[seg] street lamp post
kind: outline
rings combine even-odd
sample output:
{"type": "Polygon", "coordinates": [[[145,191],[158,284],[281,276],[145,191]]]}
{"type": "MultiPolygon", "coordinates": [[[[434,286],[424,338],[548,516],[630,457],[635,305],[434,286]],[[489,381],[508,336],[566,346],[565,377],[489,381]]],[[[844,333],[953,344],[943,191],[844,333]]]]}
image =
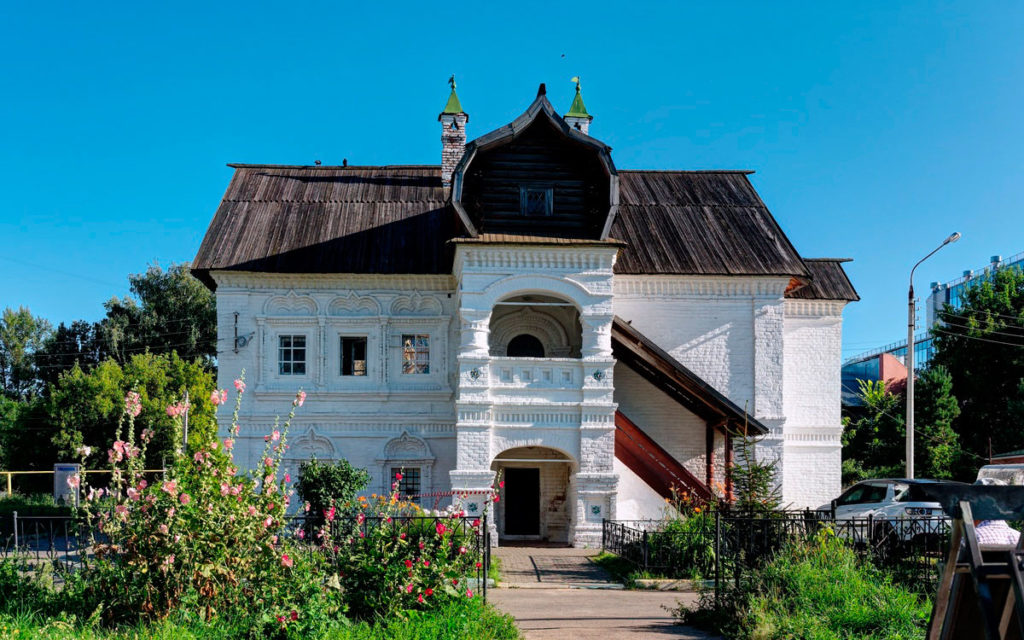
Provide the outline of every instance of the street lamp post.
{"type": "Polygon", "coordinates": [[[914,354],[914,336],[916,312],[916,307],[913,282],[913,277],[915,269],[946,245],[958,241],[961,236],[960,232],[955,232],[944,240],[942,244],[916,263],[910,272],[910,282],[908,294],[908,330],[906,364],[907,372],[906,395],[906,476],[909,480],[914,478],[914,354]]]}

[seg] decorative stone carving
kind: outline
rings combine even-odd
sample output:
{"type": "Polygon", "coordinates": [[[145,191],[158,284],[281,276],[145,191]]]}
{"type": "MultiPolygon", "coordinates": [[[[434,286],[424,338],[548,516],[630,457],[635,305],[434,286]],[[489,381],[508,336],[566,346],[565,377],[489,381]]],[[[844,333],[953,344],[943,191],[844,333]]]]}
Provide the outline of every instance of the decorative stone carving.
{"type": "Polygon", "coordinates": [[[442,314],[442,306],[439,300],[433,296],[424,296],[417,291],[409,295],[399,296],[392,302],[391,309],[391,315],[400,316],[437,316],[442,314]]]}
{"type": "Polygon", "coordinates": [[[534,336],[543,344],[545,357],[568,357],[572,349],[567,331],[557,319],[549,314],[536,311],[525,306],[520,310],[500,316],[493,321],[490,328],[490,355],[494,357],[505,357],[509,342],[518,335],[527,334],[534,336]]]}
{"type": "Polygon", "coordinates": [[[324,460],[331,460],[335,458],[336,451],[330,439],[316,433],[314,428],[310,428],[306,433],[291,440],[287,457],[290,459],[307,460],[314,457],[324,460]]]}
{"type": "Polygon", "coordinates": [[[348,292],[332,300],[328,306],[328,315],[337,316],[378,316],[383,314],[379,303],[375,298],[368,296],[361,296],[349,290],[348,292]]]}
{"type": "Polygon", "coordinates": [[[306,295],[299,295],[293,290],[289,290],[285,295],[272,297],[265,303],[264,310],[265,315],[280,316],[315,316],[318,311],[318,305],[315,299],[306,295]]]}
{"type": "Polygon", "coordinates": [[[381,492],[386,493],[390,492],[392,480],[390,471],[391,467],[418,468],[421,473],[421,493],[432,493],[432,470],[435,459],[426,441],[421,438],[411,435],[405,430],[399,437],[391,439],[386,443],[376,461],[378,465],[378,476],[381,481],[381,492]]]}

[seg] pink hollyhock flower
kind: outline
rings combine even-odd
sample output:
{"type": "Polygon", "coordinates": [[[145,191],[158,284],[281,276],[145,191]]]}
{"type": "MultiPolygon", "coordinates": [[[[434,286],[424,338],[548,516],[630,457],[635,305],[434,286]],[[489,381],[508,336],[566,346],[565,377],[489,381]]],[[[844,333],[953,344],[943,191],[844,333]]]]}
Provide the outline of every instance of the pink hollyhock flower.
{"type": "Polygon", "coordinates": [[[147,428],[141,432],[141,436],[144,442],[149,442],[156,433],[151,429],[147,428]]]}
{"type": "Polygon", "coordinates": [[[473,594],[472,590],[468,589],[467,588],[466,595],[468,598],[472,598],[473,596],[473,594]]]}
{"type": "Polygon", "coordinates": [[[504,482],[503,480],[499,482],[499,488],[503,488],[505,483],[504,482]]]}
{"type": "Polygon", "coordinates": [[[304,504],[304,511],[307,512],[310,510],[311,506],[311,505],[307,500],[304,504]]]}
{"type": "Polygon", "coordinates": [[[405,532],[402,532],[399,537],[399,538],[403,540],[406,539],[407,535],[405,532]]]}
{"type": "Polygon", "coordinates": [[[465,554],[467,551],[466,547],[464,546],[460,546],[459,549],[459,554],[465,554]]]}
{"type": "Polygon", "coordinates": [[[411,593],[413,589],[413,585],[412,584],[408,584],[406,587],[406,589],[407,593],[411,593]]]}
{"type": "Polygon", "coordinates": [[[169,532],[169,527],[165,524],[160,524],[159,526],[159,530],[162,534],[167,535],[169,532]]]}
{"type": "Polygon", "coordinates": [[[279,615],[276,618],[277,622],[283,626],[285,623],[285,619],[283,616],[279,615]]]}
{"type": "Polygon", "coordinates": [[[177,417],[180,413],[180,408],[177,404],[167,405],[166,414],[170,417],[177,417]]]}
{"type": "Polygon", "coordinates": [[[134,391],[129,391],[124,400],[125,411],[134,418],[140,414],[142,408],[140,395],[134,391]]]}
{"type": "Polygon", "coordinates": [[[403,475],[399,472],[395,474],[395,477],[396,481],[401,481],[403,477],[403,475]]]}
{"type": "Polygon", "coordinates": [[[326,519],[329,521],[333,521],[335,517],[336,510],[333,504],[325,513],[326,519]]]}
{"type": "Polygon", "coordinates": [[[474,519],[472,523],[472,527],[474,528],[478,528],[480,526],[481,522],[479,519],[474,519]]]}
{"type": "Polygon", "coordinates": [[[359,513],[357,516],[357,524],[361,524],[365,521],[365,517],[363,513],[359,513]]]}
{"type": "Polygon", "coordinates": [[[425,543],[421,541],[422,542],[419,542],[418,546],[420,550],[423,550],[425,546],[425,543]]]}
{"type": "Polygon", "coordinates": [[[226,390],[215,390],[211,392],[210,398],[210,402],[215,406],[222,404],[226,401],[226,390]]]}
{"type": "Polygon", "coordinates": [[[293,566],[293,562],[291,558],[287,554],[283,554],[281,558],[281,562],[282,566],[289,568],[293,566]]]}
{"type": "Polygon", "coordinates": [[[279,430],[274,430],[271,435],[271,440],[275,442],[276,442],[280,439],[280,435],[281,435],[279,430]]]}
{"type": "Polygon", "coordinates": [[[443,535],[447,532],[447,528],[443,523],[439,522],[437,522],[435,527],[436,531],[439,536],[443,535]]]}
{"type": "Polygon", "coordinates": [[[256,508],[252,505],[251,504],[248,508],[248,515],[253,516],[254,516],[258,513],[257,512],[256,508]]]}
{"type": "Polygon", "coordinates": [[[88,457],[92,452],[92,447],[82,445],[75,450],[77,454],[82,457],[88,457]]]}
{"type": "Polygon", "coordinates": [[[162,485],[162,490],[172,496],[176,495],[177,491],[177,486],[176,481],[170,480],[172,481],[164,481],[162,485]]]}
{"type": "Polygon", "coordinates": [[[145,489],[148,485],[148,482],[144,479],[140,479],[140,480],[137,485],[138,490],[141,491],[145,489]]]}
{"type": "Polygon", "coordinates": [[[224,440],[224,449],[229,450],[233,449],[234,442],[232,438],[228,438],[224,440]]]}
{"type": "Polygon", "coordinates": [[[271,467],[273,464],[273,459],[269,457],[265,458],[264,463],[266,467],[271,467]]]}
{"type": "Polygon", "coordinates": [[[67,478],[67,483],[70,488],[74,489],[78,489],[80,485],[81,479],[79,474],[73,474],[67,478]]]}
{"type": "Polygon", "coordinates": [[[128,511],[127,505],[119,504],[115,506],[115,511],[117,515],[122,516],[126,516],[128,511]]]}
{"type": "Polygon", "coordinates": [[[297,533],[297,537],[301,540],[305,538],[305,531],[301,528],[297,533]]]}
{"type": "Polygon", "coordinates": [[[429,567],[430,565],[430,564],[429,560],[423,560],[423,563],[424,567],[429,567]]]}
{"type": "Polygon", "coordinates": [[[126,491],[128,498],[133,501],[137,501],[140,496],[138,491],[133,487],[129,487],[126,491]]]}
{"type": "Polygon", "coordinates": [[[167,517],[173,519],[176,513],[176,509],[172,507],[172,508],[168,509],[167,513],[167,517]]]}
{"type": "Polygon", "coordinates": [[[179,497],[179,501],[183,506],[189,504],[191,500],[190,496],[186,493],[181,493],[179,497]]]}
{"type": "Polygon", "coordinates": [[[291,478],[290,473],[285,473],[284,478],[285,483],[289,483],[291,482],[291,478]]]}
{"type": "Polygon", "coordinates": [[[236,379],[234,382],[234,386],[239,393],[244,393],[246,386],[244,382],[240,379],[236,379]]]}
{"type": "Polygon", "coordinates": [[[273,522],[273,518],[269,515],[264,521],[263,523],[265,528],[269,528],[268,529],[272,526],[273,522]]]}
{"type": "Polygon", "coordinates": [[[221,483],[220,488],[220,493],[222,497],[229,495],[231,488],[229,484],[225,482],[226,483],[221,483]]]}
{"type": "Polygon", "coordinates": [[[419,594],[417,598],[417,602],[421,604],[424,602],[424,599],[422,594],[419,594]]]}
{"type": "Polygon", "coordinates": [[[293,406],[300,407],[303,405],[306,398],[306,393],[303,391],[299,391],[296,396],[293,402],[293,406]]]}

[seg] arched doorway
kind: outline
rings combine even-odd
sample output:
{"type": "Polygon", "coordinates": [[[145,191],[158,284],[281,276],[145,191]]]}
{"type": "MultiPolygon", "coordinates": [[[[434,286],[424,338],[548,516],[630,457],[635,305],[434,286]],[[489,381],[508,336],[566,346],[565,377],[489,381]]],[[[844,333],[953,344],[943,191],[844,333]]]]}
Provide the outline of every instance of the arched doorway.
{"type": "Polygon", "coordinates": [[[510,340],[506,349],[506,353],[507,357],[522,357],[543,358],[545,354],[544,346],[540,340],[532,335],[525,333],[517,336],[510,340]]]}
{"type": "Polygon", "coordinates": [[[494,459],[491,469],[497,472],[503,483],[499,489],[500,499],[495,510],[499,540],[534,540],[569,544],[572,526],[573,508],[573,477],[576,463],[561,451],[541,446],[526,446],[506,450],[494,459]]]}

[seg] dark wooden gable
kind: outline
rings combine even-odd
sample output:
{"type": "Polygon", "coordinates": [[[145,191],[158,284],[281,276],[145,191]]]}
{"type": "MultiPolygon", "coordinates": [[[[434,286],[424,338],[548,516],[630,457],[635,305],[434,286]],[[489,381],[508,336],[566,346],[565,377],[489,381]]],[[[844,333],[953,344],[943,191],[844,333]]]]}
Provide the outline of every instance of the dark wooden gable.
{"type": "Polygon", "coordinates": [[[511,123],[468,143],[465,155],[455,171],[452,200],[470,236],[485,234],[509,234],[563,238],[605,239],[617,206],[617,175],[606,145],[569,127],[554,111],[542,92],[524,114],[511,123]],[[532,209],[527,203],[531,197],[547,203],[532,209]]]}

